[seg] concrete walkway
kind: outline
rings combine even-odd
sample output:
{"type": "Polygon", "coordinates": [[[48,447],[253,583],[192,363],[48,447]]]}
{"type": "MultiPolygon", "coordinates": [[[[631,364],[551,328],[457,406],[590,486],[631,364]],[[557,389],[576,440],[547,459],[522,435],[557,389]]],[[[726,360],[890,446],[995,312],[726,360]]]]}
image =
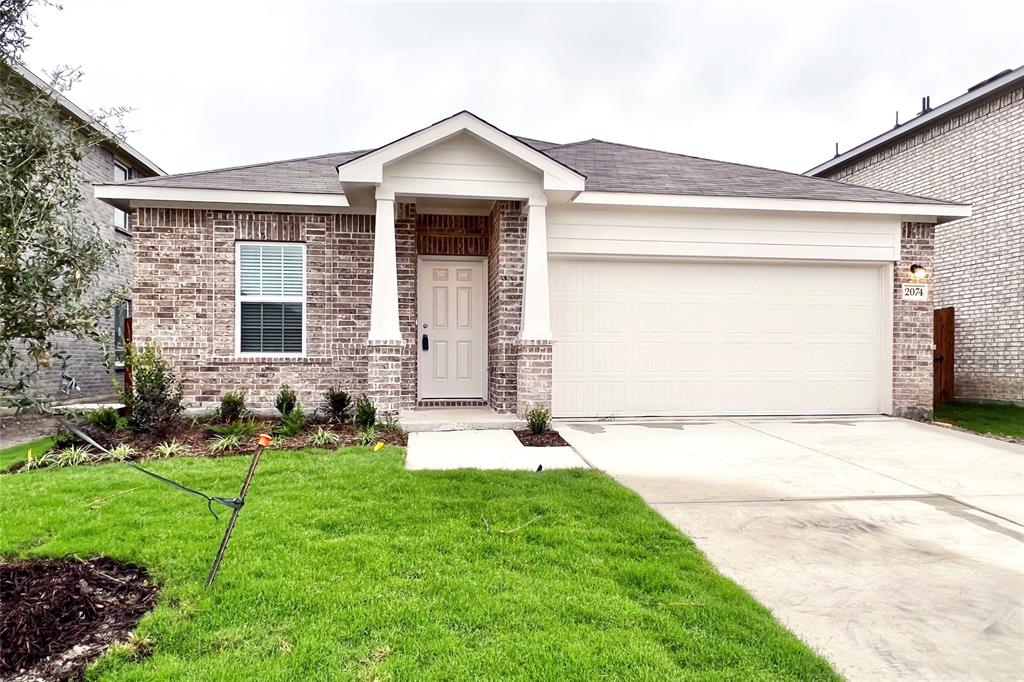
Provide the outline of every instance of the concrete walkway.
{"type": "Polygon", "coordinates": [[[406,468],[411,470],[422,469],[457,469],[462,468],[503,469],[537,471],[539,466],[544,469],[588,467],[587,463],[583,460],[569,447],[525,447],[511,430],[463,430],[465,431],[423,432],[410,433],[407,447],[406,468]]]}
{"type": "Polygon", "coordinates": [[[653,507],[695,541],[721,571],[745,587],[784,623],[852,680],[1020,680],[1024,671],[1024,447],[905,420],[874,417],[841,419],[734,419],[624,424],[596,423],[557,424],[558,431],[588,460],[643,496],[653,507]]]}

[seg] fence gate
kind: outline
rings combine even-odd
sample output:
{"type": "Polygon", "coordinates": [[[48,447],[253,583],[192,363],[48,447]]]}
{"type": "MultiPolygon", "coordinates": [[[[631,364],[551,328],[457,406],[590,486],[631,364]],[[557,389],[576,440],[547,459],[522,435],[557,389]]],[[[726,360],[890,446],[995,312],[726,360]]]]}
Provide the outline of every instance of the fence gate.
{"type": "Polygon", "coordinates": [[[951,402],[954,398],[954,307],[947,307],[934,310],[934,401],[936,405],[951,402]]]}

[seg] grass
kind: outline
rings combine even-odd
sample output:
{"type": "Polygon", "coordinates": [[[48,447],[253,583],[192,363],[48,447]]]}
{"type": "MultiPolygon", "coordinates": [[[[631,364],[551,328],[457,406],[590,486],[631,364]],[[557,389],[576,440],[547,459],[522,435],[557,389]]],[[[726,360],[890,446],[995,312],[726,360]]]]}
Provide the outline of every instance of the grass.
{"type": "Polygon", "coordinates": [[[38,457],[50,449],[56,439],[53,437],[45,437],[28,443],[0,449],[0,472],[4,471],[16,464],[26,460],[30,450],[34,457],[38,457]]]}
{"type": "Polygon", "coordinates": [[[936,420],[948,423],[982,434],[991,434],[1011,437],[1024,440],[1024,408],[1010,403],[990,403],[957,401],[935,406],[934,415],[936,420]]]}
{"type": "MultiPolygon", "coordinates": [[[[694,545],[625,488],[596,471],[506,472],[406,472],[402,448],[388,447],[376,455],[367,448],[266,453],[215,586],[208,592],[201,588],[227,519],[214,522],[201,501],[169,489],[120,464],[35,471],[0,477],[0,555],[23,557],[102,554],[146,565],[161,589],[157,608],[141,622],[135,634],[153,640],[153,654],[135,661],[124,648],[112,650],[89,669],[87,678],[110,680],[484,679],[835,680],[836,674],[738,586],[718,574],[694,545]]],[[[152,469],[214,494],[234,496],[249,460],[243,457],[151,461],[152,469]]]]}

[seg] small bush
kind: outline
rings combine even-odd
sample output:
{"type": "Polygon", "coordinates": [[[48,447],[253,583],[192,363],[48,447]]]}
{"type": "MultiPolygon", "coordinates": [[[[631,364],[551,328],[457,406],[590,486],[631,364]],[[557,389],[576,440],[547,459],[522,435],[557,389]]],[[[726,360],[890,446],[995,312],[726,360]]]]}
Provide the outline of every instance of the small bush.
{"type": "Polygon", "coordinates": [[[239,420],[245,415],[246,411],[245,403],[246,395],[244,391],[225,393],[221,398],[218,414],[219,419],[223,422],[233,422],[239,420]]]}
{"type": "Polygon", "coordinates": [[[113,407],[103,407],[88,413],[87,418],[90,423],[97,428],[107,433],[113,433],[118,430],[118,426],[123,426],[124,421],[113,407]]]}
{"type": "Polygon", "coordinates": [[[380,431],[390,434],[397,435],[404,435],[405,433],[399,422],[396,414],[392,413],[384,413],[378,421],[377,425],[380,431]]]}
{"type": "Polygon", "coordinates": [[[360,430],[356,435],[356,442],[362,446],[373,446],[379,439],[379,434],[378,429],[374,426],[370,426],[360,430]]]}
{"type": "Polygon", "coordinates": [[[361,429],[367,429],[375,426],[377,419],[377,412],[376,408],[370,399],[364,393],[357,401],[355,407],[354,421],[355,425],[361,429]]]}
{"type": "Polygon", "coordinates": [[[276,408],[283,417],[289,415],[295,408],[298,403],[297,397],[294,391],[285,383],[281,388],[276,398],[275,403],[276,408]]]}
{"type": "Polygon", "coordinates": [[[73,445],[55,452],[43,457],[44,461],[49,457],[51,466],[64,467],[77,466],[94,461],[93,455],[89,449],[82,446],[73,445]]]}
{"type": "Polygon", "coordinates": [[[114,461],[125,461],[137,458],[139,454],[138,450],[129,444],[123,443],[110,449],[105,458],[114,461]]]}
{"type": "Polygon", "coordinates": [[[550,414],[547,409],[540,407],[535,407],[527,411],[526,418],[529,428],[533,434],[538,435],[547,432],[550,428],[550,414]]]}
{"type": "Polygon", "coordinates": [[[228,452],[232,452],[240,449],[241,443],[241,436],[236,433],[217,437],[208,447],[209,451],[214,454],[222,454],[228,452]]]}
{"type": "Polygon", "coordinates": [[[309,447],[325,449],[331,449],[337,447],[340,442],[340,437],[336,434],[321,427],[318,427],[317,431],[312,434],[309,439],[309,447]]]}
{"type": "Polygon", "coordinates": [[[218,436],[236,436],[240,439],[250,436],[258,430],[261,425],[254,419],[249,417],[222,424],[210,424],[209,429],[218,436]]]}
{"type": "Polygon", "coordinates": [[[353,406],[351,396],[343,390],[332,387],[325,394],[324,404],[331,419],[337,423],[344,424],[351,415],[353,406]]]}
{"type": "Polygon", "coordinates": [[[283,415],[280,428],[281,435],[288,437],[299,435],[305,427],[307,421],[307,417],[304,410],[300,404],[296,404],[289,412],[283,415]]]}
{"type": "Polygon", "coordinates": [[[127,351],[127,361],[130,365],[133,379],[131,394],[123,393],[123,400],[131,411],[131,425],[140,430],[158,433],[165,433],[182,412],[182,384],[155,344],[148,344],[139,348],[129,344],[127,351]]]}
{"type": "Polygon", "coordinates": [[[189,447],[185,444],[173,439],[173,440],[156,445],[153,449],[154,456],[161,458],[180,457],[187,456],[191,454],[189,447]]]}

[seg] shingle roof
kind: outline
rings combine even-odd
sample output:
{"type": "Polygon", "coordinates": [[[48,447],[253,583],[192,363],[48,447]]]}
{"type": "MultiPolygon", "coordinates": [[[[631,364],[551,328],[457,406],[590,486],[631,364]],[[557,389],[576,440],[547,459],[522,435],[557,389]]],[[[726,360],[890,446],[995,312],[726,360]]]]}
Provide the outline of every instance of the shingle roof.
{"type": "MultiPolygon", "coordinates": [[[[763,168],[718,161],[592,139],[568,144],[561,144],[519,137],[517,139],[586,176],[586,190],[593,191],[708,196],[914,203],[947,203],[942,201],[870,188],[763,168]]],[[[127,184],[168,187],[342,194],[343,190],[339,182],[336,167],[366,153],[362,150],[213,170],[134,180],[127,184]]]]}

